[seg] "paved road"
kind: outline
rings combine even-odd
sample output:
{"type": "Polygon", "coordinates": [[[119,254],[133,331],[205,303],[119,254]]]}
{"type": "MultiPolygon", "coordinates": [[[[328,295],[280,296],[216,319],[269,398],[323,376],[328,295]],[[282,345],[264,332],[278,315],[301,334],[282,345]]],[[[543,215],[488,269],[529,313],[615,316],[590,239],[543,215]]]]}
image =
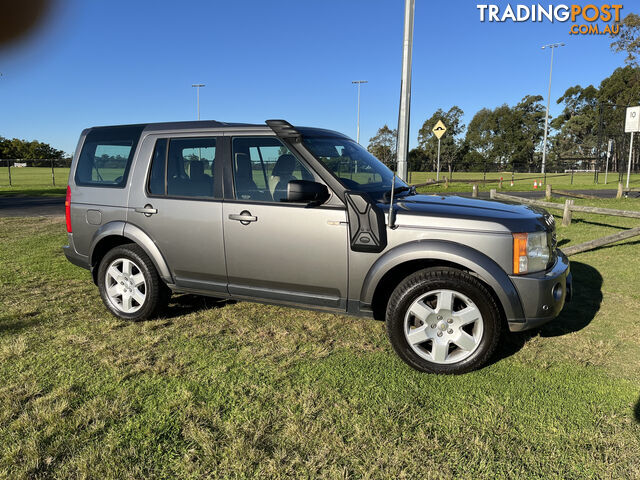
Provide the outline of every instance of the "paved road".
{"type": "Polygon", "coordinates": [[[28,217],[41,216],[64,215],[64,197],[59,196],[57,197],[0,197],[0,217],[9,217],[24,216],[28,217]]]}
{"type": "MultiPolygon", "coordinates": [[[[0,217],[27,216],[25,217],[60,215],[64,215],[64,197],[0,197],[0,217]]],[[[604,198],[614,198],[617,192],[614,188],[604,190],[576,190],[574,192],[594,195],[604,198]]],[[[544,197],[544,190],[516,192],[504,192],[512,195],[521,196],[527,198],[540,198],[544,197]]],[[[479,191],[479,198],[489,198],[489,191],[479,191]]],[[[452,192],[447,192],[447,194],[458,194],[464,196],[471,196],[471,192],[464,192],[460,193],[452,192]]],[[[636,192],[631,195],[638,195],[636,192]]]]}

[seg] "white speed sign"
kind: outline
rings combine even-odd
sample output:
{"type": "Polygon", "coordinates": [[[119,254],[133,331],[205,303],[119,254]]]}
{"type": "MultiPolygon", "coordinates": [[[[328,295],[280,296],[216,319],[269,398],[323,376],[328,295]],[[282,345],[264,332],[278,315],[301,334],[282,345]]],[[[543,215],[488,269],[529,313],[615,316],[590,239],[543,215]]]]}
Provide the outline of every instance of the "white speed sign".
{"type": "Polygon", "coordinates": [[[640,132],[640,105],[635,107],[627,107],[626,113],[625,126],[625,133],[632,132],[640,132]]]}

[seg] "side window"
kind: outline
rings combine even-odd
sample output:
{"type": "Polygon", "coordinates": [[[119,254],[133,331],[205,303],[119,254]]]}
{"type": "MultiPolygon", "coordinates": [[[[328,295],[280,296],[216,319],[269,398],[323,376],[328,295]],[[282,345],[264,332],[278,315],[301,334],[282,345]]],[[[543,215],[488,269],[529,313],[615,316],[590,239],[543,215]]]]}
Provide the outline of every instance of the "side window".
{"type": "Polygon", "coordinates": [[[232,148],[234,167],[235,194],[237,199],[270,202],[279,202],[286,199],[288,181],[295,180],[314,180],[313,176],[307,169],[280,140],[274,137],[235,137],[232,143],[232,148]]]}
{"type": "Polygon", "coordinates": [[[156,143],[152,158],[151,169],[148,184],[148,192],[153,195],[166,195],[165,180],[166,180],[165,173],[166,169],[167,147],[167,139],[159,139],[156,143]]]}
{"type": "Polygon", "coordinates": [[[122,127],[100,127],[92,129],[87,135],[78,159],[75,176],[76,184],[82,186],[94,186],[118,188],[123,188],[126,182],[130,166],[143,126],[124,126],[122,127]]]}
{"type": "Polygon", "coordinates": [[[157,195],[163,195],[179,197],[213,197],[213,180],[216,149],[216,138],[206,137],[208,138],[182,138],[160,139],[156,142],[148,184],[149,193],[157,195]]]}

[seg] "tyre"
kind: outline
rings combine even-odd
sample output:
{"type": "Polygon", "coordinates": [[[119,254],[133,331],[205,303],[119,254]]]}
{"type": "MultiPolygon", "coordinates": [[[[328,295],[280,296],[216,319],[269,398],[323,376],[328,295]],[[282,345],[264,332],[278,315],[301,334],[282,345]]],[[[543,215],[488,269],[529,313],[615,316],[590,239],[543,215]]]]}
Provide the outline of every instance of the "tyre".
{"type": "Polygon", "coordinates": [[[170,291],[160,278],[152,262],[141,247],[135,244],[126,244],[112,249],[103,258],[99,266],[98,275],[98,285],[102,300],[111,313],[122,319],[133,321],[143,320],[156,316],[166,305],[170,297],[170,291]]]}
{"type": "Polygon", "coordinates": [[[495,350],[502,333],[503,324],[499,308],[489,290],[478,280],[466,272],[454,268],[437,267],[421,270],[409,276],[396,287],[391,296],[386,311],[386,327],[391,344],[400,358],[413,368],[423,372],[445,374],[459,374],[468,372],[485,365],[495,350]]]}

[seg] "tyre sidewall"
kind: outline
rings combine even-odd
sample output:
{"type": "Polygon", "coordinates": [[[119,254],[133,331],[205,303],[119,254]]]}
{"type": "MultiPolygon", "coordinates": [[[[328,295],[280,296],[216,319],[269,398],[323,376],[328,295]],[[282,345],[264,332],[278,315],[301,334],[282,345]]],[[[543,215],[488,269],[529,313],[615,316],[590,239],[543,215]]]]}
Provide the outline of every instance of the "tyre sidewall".
{"type": "Polygon", "coordinates": [[[495,301],[488,290],[475,279],[465,272],[453,269],[428,269],[419,272],[409,277],[398,286],[392,295],[387,311],[387,329],[392,345],[397,353],[404,361],[417,370],[433,373],[455,374],[467,372],[477,368],[486,362],[495,349],[501,333],[501,318],[495,301]],[[404,325],[406,313],[408,309],[416,299],[432,290],[447,289],[455,291],[471,299],[480,311],[483,321],[483,336],[476,350],[468,357],[458,362],[450,364],[441,364],[433,363],[421,357],[413,350],[408,342],[404,333],[404,325]]]}
{"type": "Polygon", "coordinates": [[[124,246],[114,248],[105,255],[100,264],[98,272],[98,285],[101,297],[105,305],[111,313],[119,318],[131,321],[136,321],[148,318],[153,315],[157,306],[158,288],[158,279],[155,269],[144,252],[140,252],[138,246],[124,246]],[[144,277],[146,285],[146,293],[145,300],[141,308],[132,313],[125,313],[116,308],[108,297],[106,290],[105,279],[106,272],[110,264],[115,260],[120,258],[125,258],[130,260],[135,263],[144,277]]]}

